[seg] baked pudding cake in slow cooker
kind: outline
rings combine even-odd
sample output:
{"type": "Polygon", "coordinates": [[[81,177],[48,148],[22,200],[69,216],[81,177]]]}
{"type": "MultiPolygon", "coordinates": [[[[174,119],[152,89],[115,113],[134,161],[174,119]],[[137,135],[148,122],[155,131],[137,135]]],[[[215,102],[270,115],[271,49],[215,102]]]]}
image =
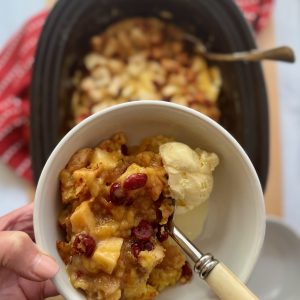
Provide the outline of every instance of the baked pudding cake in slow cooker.
{"type": "Polygon", "coordinates": [[[74,71],[72,85],[74,90],[72,95],[69,126],[73,126],[88,116],[105,108],[132,100],[162,100],[172,102],[192,108],[205,114],[216,121],[220,121],[220,112],[218,100],[222,84],[222,78],[219,68],[208,64],[202,55],[195,50],[203,45],[199,41],[192,43],[186,39],[184,31],[171,23],[165,22],[155,18],[131,18],[116,23],[108,27],[104,32],[94,36],[90,39],[90,50],[83,59],[82,66],[74,71]]]}

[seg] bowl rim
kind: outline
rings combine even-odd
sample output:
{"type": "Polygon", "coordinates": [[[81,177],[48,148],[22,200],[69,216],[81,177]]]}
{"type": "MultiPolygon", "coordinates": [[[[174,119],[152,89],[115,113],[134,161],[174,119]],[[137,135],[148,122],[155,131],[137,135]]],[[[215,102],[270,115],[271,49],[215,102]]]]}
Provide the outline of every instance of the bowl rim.
{"type": "MultiPolygon", "coordinates": [[[[90,116],[71,129],[61,140],[56,146],[50,155],[43,169],[38,182],[34,202],[34,209],[33,220],[36,243],[44,251],[43,235],[39,219],[41,210],[42,194],[45,186],[44,183],[48,174],[48,170],[51,166],[52,162],[56,157],[70,138],[76,135],[77,131],[95,121],[105,115],[117,110],[120,110],[132,107],[144,107],[171,108],[191,114],[207,123],[210,126],[218,130],[222,135],[226,137],[243,158],[243,160],[250,172],[254,183],[259,192],[260,198],[256,203],[258,208],[257,212],[259,216],[260,224],[256,224],[256,248],[253,245],[252,252],[247,255],[251,257],[251,263],[248,263],[248,270],[244,271],[240,279],[245,282],[248,280],[254,268],[260,254],[264,242],[266,223],[266,216],[263,193],[257,173],[250,159],[243,148],[231,134],[219,124],[207,116],[190,108],[177,104],[168,102],[153,100],[139,100],[118,104],[100,111],[90,116]]],[[[65,296],[65,291],[56,275],[52,280],[60,293],[65,296]]]]}

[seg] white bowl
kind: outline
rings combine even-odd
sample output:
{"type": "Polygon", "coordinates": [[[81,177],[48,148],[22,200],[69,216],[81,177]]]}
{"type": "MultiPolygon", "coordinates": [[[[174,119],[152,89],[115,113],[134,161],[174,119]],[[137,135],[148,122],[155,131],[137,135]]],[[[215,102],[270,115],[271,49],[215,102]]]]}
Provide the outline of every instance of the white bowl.
{"type": "MultiPolygon", "coordinates": [[[[265,216],[263,195],[257,175],[248,157],[235,139],[218,124],[202,114],[186,107],[161,101],[136,101],[114,106],[89,117],[74,128],[61,140],[50,156],[39,179],[35,198],[34,219],[34,227],[37,244],[46,252],[52,255],[60,265],[61,269],[54,279],[54,283],[61,294],[68,299],[77,300],[86,298],[71,286],[64,265],[56,249],[56,241],[61,238],[60,232],[57,224],[57,217],[61,208],[59,196],[59,173],[65,166],[73,153],[83,147],[94,146],[100,141],[119,131],[125,132],[129,140],[129,144],[135,144],[145,137],[160,134],[170,136],[193,147],[198,147],[217,153],[220,159],[220,163],[215,172],[215,180],[213,192],[211,196],[207,220],[202,233],[195,241],[200,250],[211,253],[226,264],[245,282],[248,278],[256,262],[263,242],[265,229],[265,216]]],[[[184,299],[188,300],[215,299],[213,295],[202,281],[195,275],[193,281],[189,284],[170,288],[161,295],[159,299],[184,299]]]]}

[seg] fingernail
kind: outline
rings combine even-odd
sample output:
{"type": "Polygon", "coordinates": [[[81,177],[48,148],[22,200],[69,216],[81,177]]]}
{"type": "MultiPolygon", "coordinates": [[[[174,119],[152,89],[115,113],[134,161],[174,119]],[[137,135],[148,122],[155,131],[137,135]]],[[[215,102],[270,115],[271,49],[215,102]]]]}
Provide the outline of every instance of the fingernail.
{"type": "Polygon", "coordinates": [[[57,263],[50,257],[46,255],[42,254],[41,254],[36,258],[37,260],[34,267],[34,271],[37,275],[46,279],[48,279],[54,277],[59,270],[59,267],[57,263]]]}

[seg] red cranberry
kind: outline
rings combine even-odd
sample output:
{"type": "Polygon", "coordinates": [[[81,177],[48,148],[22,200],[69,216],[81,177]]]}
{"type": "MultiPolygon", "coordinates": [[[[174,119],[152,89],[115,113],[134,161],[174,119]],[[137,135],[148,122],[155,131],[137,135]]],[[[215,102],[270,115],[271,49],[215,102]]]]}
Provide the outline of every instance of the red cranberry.
{"type": "Polygon", "coordinates": [[[188,280],[191,278],[193,273],[191,268],[188,262],[186,261],[182,268],[182,273],[180,274],[188,280]]]}
{"type": "Polygon", "coordinates": [[[77,234],[74,240],[72,247],[72,253],[78,255],[83,255],[87,257],[91,257],[96,247],[96,243],[94,239],[92,237],[85,233],[81,233],[77,234]]]}
{"type": "Polygon", "coordinates": [[[143,248],[144,250],[151,251],[154,249],[154,246],[152,242],[148,241],[144,243],[143,248]]]}
{"type": "Polygon", "coordinates": [[[139,243],[133,243],[131,246],[131,251],[134,257],[137,258],[142,249],[141,250],[141,245],[140,247],[139,243]]]}
{"type": "Polygon", "coordinates": [[[125,190],[133,190],[141,188],[146,184],[148,176],[144,173],[136,173],[128,176],[125,180],[123,186],[125,190]]]}
{"type": "Polygon", "coordinates": [[[125,204],[127,199],[127,195],[123,188],[122,188],[120,183],[116,182],[112,184],[110,190],[110,200],[113,204],[117,205],[121,205],[125,204]]]}
{"type": "Polygon", "coordinates": [[[153,234],[153,228],[151,224],[147,221],[143,220],[138,224],[138,226],[132,229],[132,233],[135,238],[141,241],[148,241],[151,237],[153,234]]]}
{"type": "Polygon", "coordinates": [[[157,235],[156,233],[157,239],[161,242],[162,242],[166,240],[167,240],[169,235],[167,230],[166,230],[164,226],[159,226],[158,228],[157,235]]]}

